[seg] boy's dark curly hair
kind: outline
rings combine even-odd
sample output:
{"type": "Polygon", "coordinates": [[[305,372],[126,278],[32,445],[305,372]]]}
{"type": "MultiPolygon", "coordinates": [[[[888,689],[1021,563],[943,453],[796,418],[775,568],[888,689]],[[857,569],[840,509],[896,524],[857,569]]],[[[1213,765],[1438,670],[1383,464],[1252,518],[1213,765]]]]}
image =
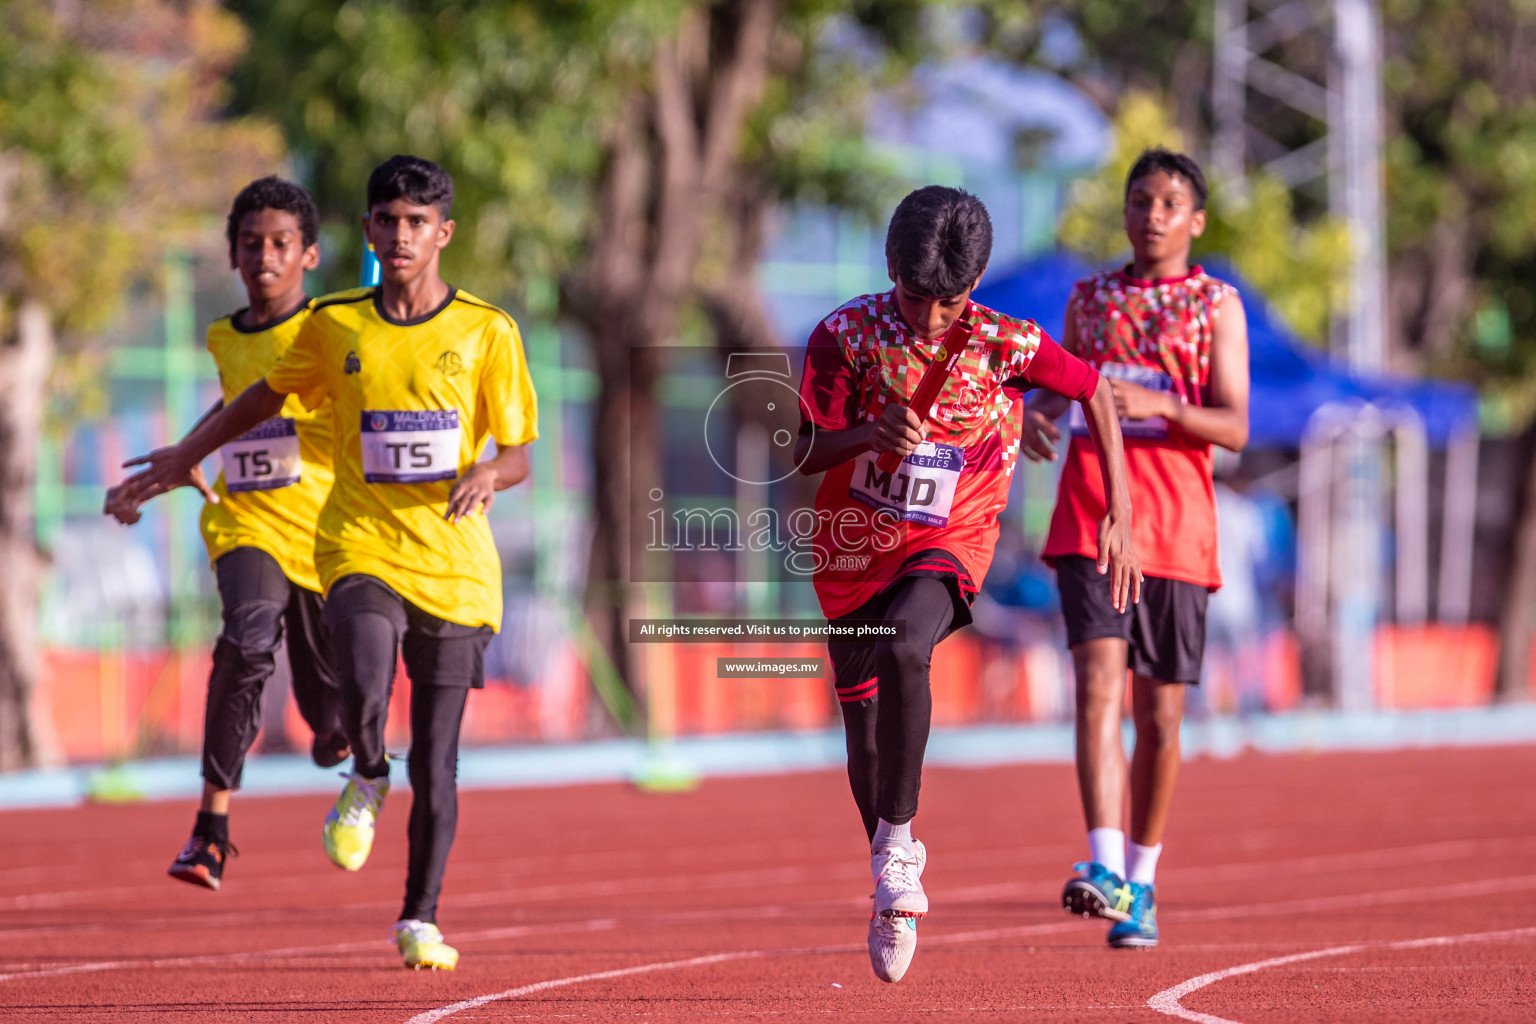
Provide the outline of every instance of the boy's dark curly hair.
{"type": "Polygon", "coordinates": [[[1195,210],[1205,210],[1208,195],[1207,184],[1203,172],[1198,163],[1186,155],[1174,152],[1162,147],[1155,147],[1146,150],[1139,156],[1127,175],[1125,190],[1128,199],[1131,186],[1136,180],[1161,171],[1173,177],[1182,178],[1188,185],[1195,198],[1195,210]]]}
{"type": "Polygon", "coordinates": [[[226,234],[232,258],[241,224],[246,215],[268,209],[273,209],[292,213],[298,221],[304,249],[318,242],[319,214],[315,203],[308,191],[296,183],[274,176],[266,176],[250,183],[237,194],[227,219],[226,234]]]}
{"type": "Polygon", "coordinates": [[[956,188],[932,185],[910,192],[897,207],[889,223],[886,244],[887,261],[904,286],[919,295],[949,299],[966,291],[975,283],[988,264],[992,245],[992,228],[987,210],[976,196],[956,188]]]}
{"type": "Polygon", "coordinates": [[[416,205],[437,207],[444,221],[449,217],[454,196],[454,185],[451,176],[439,165],[419,157],[397,154],[375,168],[370,175],[367,187],[366,202],[370,210],[376,205],[403,198],[416,205]]]}

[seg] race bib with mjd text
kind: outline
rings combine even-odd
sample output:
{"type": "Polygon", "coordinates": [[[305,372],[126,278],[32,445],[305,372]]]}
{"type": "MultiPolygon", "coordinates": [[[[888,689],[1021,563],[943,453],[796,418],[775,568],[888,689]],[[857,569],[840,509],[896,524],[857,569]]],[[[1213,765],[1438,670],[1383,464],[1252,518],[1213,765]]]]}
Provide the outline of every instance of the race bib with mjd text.
{"type": "Polygon", "coordinates": [[[222,446],[219,450],[227,493],[237,493],[284,488],[300,482],[302,463],[294,418],[278,416],[264,421],[249,431],[222,446]]]}
{"type": "Polygon", "coordinates": [[[873,509],[892,512],[900,519],[940,527],[947,525],[957,484],[964,462],[964,452],[960,448],[925,441],[903,460],[894,473],[883,472],[878,465],[879,454],[869,450],[856,459],[850,484],[850,496],[873,509]]]}
{"type": "Polygon", "coordinates": [[[455,479],[459,474],[460,428],[457,410],[437,411],[392,411],[364,410],[361,414],[361,451],[365,481],[369,483],[419,483],[455,479]]]}

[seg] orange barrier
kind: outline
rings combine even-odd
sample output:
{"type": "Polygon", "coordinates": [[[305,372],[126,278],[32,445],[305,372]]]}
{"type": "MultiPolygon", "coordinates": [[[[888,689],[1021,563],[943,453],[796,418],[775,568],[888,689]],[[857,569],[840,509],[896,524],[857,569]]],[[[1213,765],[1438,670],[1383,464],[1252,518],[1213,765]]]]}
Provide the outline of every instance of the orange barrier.
{"type": "Polygon", "coordinates": [[[1424,708],[1484,705],[1492,700],[1498,655],[1498,634],[1493,628],[1481,625],[1454,627],[1431,624],[1415,627],[1391,627],[1378,630],[1375,647],[1378,704],[1395,708],[1424,708]]]}
{"type": "MultiPolygon", "coordinates": [[[[66,762],[96,761],[200,751],[210,654],[207,650],[135,652],[105,652],[52,649],[43,653],[41,680],[36,704],[45,732],[66,762]]],[[[549,676],[536,688],[494,683],[471,696],[464,719],[463,740],[465,744],[578,739],[585,735],[589,689],[585,672],[572,652],[553,658],[549,676]]],[[[401,666],[397,671],[386,740],[391,750],[404,751],[409,743],[409,681],[401,666]]],[[[284,713],[285,746],[307,751],[310,732],[290,700],[284,713]]]]}
{"type": "Polygon", "coordinates": [[[48,649],[42,656],[39,706],[51,725],[51,736],[67,760],[99,760],[132,755],[139,756],[196,749],[201,737],[203,707],[210,656],[207,651],[98,652],[48,649]]]}
{"type": "MultiPolygon", "coordinates": [[[[89,761],[199,751],[209,658],[206,648],[188,651],[104,652],[53,649],[45,652],[37,704],[44,726],[66,761],[89,761]]],[[[718,657],[827,658],[824,644],[795,645],[677,644],[656,662],[672,677],[667,714],[677,735],[780,729],[802,730],[835,727],[840,720],[828,666],[823,679],[718,679],[718,657]]],[[[1016,649],[965,631],[952,636],[934,652],[932,675],[934,725],[1068,719],[1072,711],[1072,671],[1066,652],[1045,643],[1016,649]]],[[[1492,697],[1498,638],[1489,626],[1381,628],[1376,641],[1378,703],[1386,708],[1433,708],[1486,704],[1492,697]]],[[[533,686],[494,681],[470,698],[463,728],[464,744],[579,740],[588,734],[591,686],[576,651],[568,648],[552,657],[545,677],[533,686]]],[[[1279,630],[1258,645],[1263,707],[1274,712],[1295,708],[1301,700],[1300,656],[1294,635],[1279,630]]],[[[409,681],[401,668],[392,696],[387,744],[399,752],[409,745],[409,681]]],[[[290,701],[285,713],[285,738],[294,749],[308,749],[308,731],[290,701]]],[[[1217,712],[1232,710],[1230,683],[1216,679],[1206,697],[1217,712]]]]}

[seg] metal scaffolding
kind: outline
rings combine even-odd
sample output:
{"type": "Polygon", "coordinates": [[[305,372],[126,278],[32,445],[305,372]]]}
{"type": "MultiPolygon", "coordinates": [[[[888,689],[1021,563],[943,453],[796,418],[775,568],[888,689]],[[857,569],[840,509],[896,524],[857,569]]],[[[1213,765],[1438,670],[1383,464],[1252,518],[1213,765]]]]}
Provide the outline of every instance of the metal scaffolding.
{"type": "MultiPolygon", "coordinates": [[[[1332,326],[1332,351],[1356,374],[1379,373],[1385,366],[1385,277],[1381,145],[1381,37],[1379,13],[1373,0],[1216,0],[1213,72],[1213,167],[1228,184],[1239,187],[1250,166],[1262,167],[1294,189],[1326,178],[1328,209],[1348,225],[1352,244],[1348,310],[1332,326]],[[1301,145],[1285,145],[1250,122],[1249,95],[1259,94],[1302,114],[1318,126],[1318,135],[1301,145]],[[1287,66],[1286,54],[1303,54],[1308,66],[1287,66]],[[1326,54],[1325,66],[1318,68],[1318,53],[1326,54]]],[[[1386,571],[1379,558],[1384,528],[1383,430],[1376,417],[1349,412],[1341,425],[1346,470],[1333,487],[1313,488],[1303,495],[1302,577],[1298,593],[1298,625],[1313,692],[1326,692],[1338,706],[1360,710],[1375,701],[1374,637],[1384,604],[1386,571]],[[1334,564],[1322,572],[1318,561],[1334,564]]],[[[1421,548],[1427,499],[1422,493],[1422,443],[1405,443],[1412,431],[1398,437],[1397,453],[1416,471],[1412,488],[1398,487],[1397,527],[1411,523],[1412,557],[1397,559],[1397,616],[1404,621],[1423,621],[1427,580],[1421,548]]],[[[1308,454],[1309,442],[1303,449],[1302,477],[1316,476],[1322,460],[1308,454]]]]}

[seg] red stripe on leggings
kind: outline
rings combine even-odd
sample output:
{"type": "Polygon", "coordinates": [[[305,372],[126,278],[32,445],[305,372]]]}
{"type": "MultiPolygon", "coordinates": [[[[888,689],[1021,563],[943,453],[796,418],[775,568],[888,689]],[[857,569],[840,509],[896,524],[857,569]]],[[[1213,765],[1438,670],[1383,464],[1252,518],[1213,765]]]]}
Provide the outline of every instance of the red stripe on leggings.
{"type": "Polygon", "coordinates": [[[840,702],[857,702],[866,698],[876,692],[878,685],[878,678],[872,678],[866,682],[847,688],[835,688],[840,702]]]}

